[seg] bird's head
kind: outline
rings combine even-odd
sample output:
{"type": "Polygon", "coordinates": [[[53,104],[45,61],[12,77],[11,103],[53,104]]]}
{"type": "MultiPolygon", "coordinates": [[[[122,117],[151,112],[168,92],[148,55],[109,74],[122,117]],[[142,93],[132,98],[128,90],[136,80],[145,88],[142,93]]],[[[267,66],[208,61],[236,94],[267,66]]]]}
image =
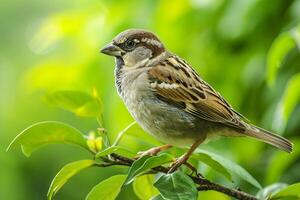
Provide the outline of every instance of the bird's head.
{"type": "Polygon", "coordinates": [[[101,49],[101,53],[116,57],[117,59],[122,61],[128,67],[137,65],[137,64],[146,60],[150,60],[162,54],[165,50],[164,46],[158,38],[151,32],[145,30],[139,29],[130,29],[125,31],[124,31],[119,34],[113,39],[111,43],[108,44],[101,49]]]}

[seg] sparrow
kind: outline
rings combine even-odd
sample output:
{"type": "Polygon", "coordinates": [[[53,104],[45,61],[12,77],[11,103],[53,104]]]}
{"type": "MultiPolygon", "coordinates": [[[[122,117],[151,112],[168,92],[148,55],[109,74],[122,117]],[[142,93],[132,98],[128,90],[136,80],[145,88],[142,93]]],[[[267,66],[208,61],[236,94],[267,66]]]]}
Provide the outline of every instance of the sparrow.
{"type": "Polygon", "coordinates": [[[115,74],[115,83],[119,95],[122,99],[131,115],[144,130],[166,144],[166,145],[150,149],[145,153],[153,155],[172,146],[190,146],[189,150],[180,157],[175,160],[171,167],[169,172],[173,172],[188,160],[190,156],[197,147],[207,139],[217,136],[248,136],[272,145],[286,152],[292,152],[292,144],[289,140],[249,123],[241,114],[234,110],[232,106],[210,85],[201,78],[198,74],[186,61],[174,54],[168,51],[163,44],[154,33],[141,29],[129,29],[120,33],[108,44],[101,49],[100,52],[110,56],[114,56],[116,61],[115,74]]]}

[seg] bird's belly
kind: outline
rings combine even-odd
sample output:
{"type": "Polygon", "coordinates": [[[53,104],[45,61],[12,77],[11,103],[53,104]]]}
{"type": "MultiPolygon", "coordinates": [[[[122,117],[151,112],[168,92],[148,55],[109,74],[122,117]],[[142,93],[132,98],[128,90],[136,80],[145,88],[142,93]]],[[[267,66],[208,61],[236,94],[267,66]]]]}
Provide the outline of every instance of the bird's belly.
{"type": "Polygon", "coordinates": [[[180,146],[188,145],[193,143],[197,140],[201,138],[206,136],[206,129],[201,129],[199,122],[196,123],[197,119],[193,116],[178,108],[174,106],[169,105],[159,99],[153,95],[147,93],[139,92],[137,97],[131,93],[131,100],[129,99],[125,100],[128,109],[131,114],[144,130],[153,135],[160,140],[166,143],[175,145],[180,146]]]}

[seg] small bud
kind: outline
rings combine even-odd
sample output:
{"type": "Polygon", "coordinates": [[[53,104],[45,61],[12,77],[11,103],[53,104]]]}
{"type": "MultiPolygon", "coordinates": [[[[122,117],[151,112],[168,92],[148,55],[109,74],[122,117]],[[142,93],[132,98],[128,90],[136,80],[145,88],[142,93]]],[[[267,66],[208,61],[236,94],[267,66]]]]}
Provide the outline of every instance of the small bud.
{"type": "Polygon", "coordinates": [[[103,142],[102,137],[97,137],[95,140],[95,148],[98,153],[102,148],[102,144],[103,142]]]}
{"type": "Polygon", "coordinates": [[[95,153],[101,150],[102,148],[102,137],[96,136],[95,132],[90,132],[88,135],[87,140],[87,144],[90,150],[95,153]]]}

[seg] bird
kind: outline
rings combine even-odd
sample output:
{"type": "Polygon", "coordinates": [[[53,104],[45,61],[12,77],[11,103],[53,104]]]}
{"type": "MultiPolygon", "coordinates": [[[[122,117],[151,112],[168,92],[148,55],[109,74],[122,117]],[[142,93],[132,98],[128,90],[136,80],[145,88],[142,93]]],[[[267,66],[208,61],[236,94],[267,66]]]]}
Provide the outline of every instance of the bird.
{"type": "Polygon", "coordinates": [[[183,59],[167,50],[164,45],[156,35],[150,31],[142,29],[127,29],[116,36],[106,45],[100,51],[101,53],[115,57],[116,64],[115,69],[115,84],[119,95],[125,104],[129,112],[136,121],[144,130],[166,144],[165,145],[152,148],[141,155],[155,155],[162,150],[175,146],[189,146],[188,151],[174,161],[170,168],[169,173],[176,171],[181,165],[186,163],[191,155],[199,145],[208,139],[218,136],[232,137],[241,136],[248,136],[272,145],[286,152],[292,152],[293,144],[288,140],[281,136],[254,125],[249,122],[245,117],[234,109],[210,84],[203,80],[199,74],[183,59]]]}

